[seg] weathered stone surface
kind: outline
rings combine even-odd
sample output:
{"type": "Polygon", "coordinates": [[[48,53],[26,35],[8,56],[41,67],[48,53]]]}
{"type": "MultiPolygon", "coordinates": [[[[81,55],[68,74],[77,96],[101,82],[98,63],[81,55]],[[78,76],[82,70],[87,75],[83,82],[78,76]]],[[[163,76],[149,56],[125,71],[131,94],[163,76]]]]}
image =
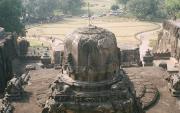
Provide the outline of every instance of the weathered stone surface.
{"type": "Polygon", "coordinates": [[[154,49],[155,56],[165,57],[169,57],[169,52],[170,54],[170,56],[174,57],[178,59],[180,58],[180,20],[172,21],[173,20],[168,20],[163,23],[163,29],[159,34],[158,41],[156,47],[154,49]]]}
{"type": "Polygon", "coordinates": [[[150,50],[148,50],[143,58],[144,64],[144,66],[152,66],[153,65],[153,61],[154,59],[153,55],[152,55],[150,50]]]}
{"type": "Polygon", "coordinates": [[[129,73],[126,75],[128,75],[131,81],[132,82],[136,92],[136,97],[140,99],[140,101],[142,104],[143,109],[146,109],[150,107],[155,103],[158,98],[158,90],[151,82],[147,80],[142,76],[141,76],[134,74],[129,73]]]}
{"type": "Polygon", "coordinates": [[[78,79],[83,79],[83,81],[88,81],[88,75],[90,77],[89,81],[94,81],[94,80],[98,81],[107,79],[112,78],[112,74],[118,69],[119,65],[118,51],[116,39],[114,34],[104,29],[96,27],[97,26],[89,26],[91,27],[80,28],[76,30],[71,34],[67,36],[67,39],[65,43],[65,49],[64,53],[65,59],[65,63],[67,63],[68,55],[71,54],[72,56],[72,62],[71,66],[75,74],[75,79],[80,80],[78,79]],[[98,76],[98,78],[94,78],[98,76]]]}
{"type": "Polygon", "coordinates": [[[63,65],[64,67],[61,74],[57,76],[56,80],[51,84],[50,89],[50,98],[46,102],[45,108],[43,109],[43,113],[52,113],[67,112],[68,110],[72,110],[72,113],[114,113],[112,112],[121,113],[143,113],[139,100],[135,96],[135,91],[132,84],[127,77],[124,72],[120,67],[120,59],[118,55],[119,50],[117,46],[116,39],[113,33],[102,28],[94,26],[87,26],[89,27],[80,28],[74,31],[72,34],[68,35],[65,45],[64,58],[65,60],[63,65]],[[53,101],[53,104],[49,103],[53,101]]]}
{"type": "Polygon", "coordinates": [[[180,74],[179,73],[177,74],[173,74],[169,76],[170,77],[166,79],[168,82],[169,88],[171,92],[172,96],[180,96],[180,74]]]}
{"type": "Polygon", "coordinates": [[[7,96],[10,100],[18,100],[22,98],[22,96],[24,89],[23,91],[23,86],[25,83],[24,79],[25,80],[24,78],[23,80],[24,75],[21,77],[19,77],[16,75],[8,82],[7,87],[5,90],[5,92],[7,96]]]}
{"type": "Polygon", "coordinates": [[[11,104],[6,97],[2,99],[0,99],[0,113],[13,113],[14,109],[14,105],[13,107],[11,104]]]}
{"type": "MultiPolygon", "coordinates": [[[[5,87],[6,87],[7,83],[7,81],[11,79],[12,75],[12,60],[16,55],[16,41],[15,37],[10,34],[4,33],[2,34],[1,34],[0,39],[0,92],[3,92],[5,87]]],[[[1,33],[5,31],[3,31],[1,28],[1,33]]]]}
{"type": "Polygon", "coordinates": [[[19,38],[18,41],[18,45],[19,55],[22,56],[26,55],[28,51],[28,46],[29,48],[30,44],[27,40],[23,38],[19,38]]]}
{"type": "Polygon", "coordinates": [[[139,48],[133,48],[131,49],[126,49],[120,50],[120,55],[119,55],[121,59],[120,63],[121,61],[121,66],[124,67],[128,67],[141,65],[140,64],[141,61],[140,60],[140,55],[139,48]]]}
{"type": "Polygon", "coordinates": [[[0,26],[0,38],[4,33],[4,28],[1,28],[0,26]]]}

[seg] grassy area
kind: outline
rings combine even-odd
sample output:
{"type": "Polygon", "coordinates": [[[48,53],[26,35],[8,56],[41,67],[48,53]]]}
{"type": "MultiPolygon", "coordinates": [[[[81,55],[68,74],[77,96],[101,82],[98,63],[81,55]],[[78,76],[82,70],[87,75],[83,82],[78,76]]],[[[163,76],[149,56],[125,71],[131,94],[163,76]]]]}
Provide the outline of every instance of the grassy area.
{"type": "MultiPolygon", "coordinates": [[[[156,28],[158,26],[148,22],[139,21],[131,19],[115,17],[102,17],[104,18],[99,18],[92,20],[92,24],[98,26],[102,27],[111,31],[116,35],[118,44],[119,46],[128,45],[126,44],[132,45],[136,45],[140,43],[134,38],[134,34],[138,33],[139,32],[148,30],[156,28]]],[[[79,27],[87,26],[88,24],[88,20],[77,17],[75,18],[70,18],[63,21],[51,24],[45,24],[29,29],[27,35],[28,37],[39,36],[43,37],[44,36],[55,37],[59,38],[63,40],[65,39],[65,35],[69,34],[70,32],[79,27]]]]}
{"type": "Polygon", "coordinates": [[[43,46],[48,47],[50,45],[48,43],[40,41],[36,39],[26,39],[30,42],[30,46],[33,47],[38,47],[42,46],[42,42],[43,44],[43,46]]]}
{"type": "Polygon", "coordinates": [[[151,47],[155,47],[156,46],[157,40],[155,39],[151,39],[149,45],[151,47]]]}

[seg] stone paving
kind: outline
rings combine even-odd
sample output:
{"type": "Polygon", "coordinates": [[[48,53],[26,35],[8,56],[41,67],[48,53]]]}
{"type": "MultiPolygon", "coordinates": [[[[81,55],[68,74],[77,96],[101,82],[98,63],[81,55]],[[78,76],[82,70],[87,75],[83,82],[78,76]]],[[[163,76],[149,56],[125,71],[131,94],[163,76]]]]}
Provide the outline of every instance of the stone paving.
{"type": "MultiPolygon", "coordinates": [[[[141,98],[142,102],[143,100],[144,105],[149,105],[145,102],[153,101],[151,100],[153,99],[148,97],[154,97],[156,93],[154,93],[154,88],[157,88],[159,92],[159,96],[156,101],[154,105],[153,103],[150,108],[149,106],[148,109],[147,108],[146,113],[180,113],[180,98],[172,97],[169,91],[168,84],[166,80],[165,79],[166,76],[168,75],[167,72],[166,72],[160,68],[156,67],[142,67],[138,68],[125,68],[125,71],[129,74],[130,79],[138,78],[139,79],[145,79],[145,81],[142,85],[140,81],[139,84],[141,87],[140,86],[140,91],[138,92],[142,92],[143,87],[144,89],[144,84],[146,84],[148,94],[147,96],[145,95],[146,98],[141,98]],[[133,78],[130,76],[134,76],[134,78],[133,78]]],[[[134,82],[134,83],[136,87],[136,82],[134,82]]],[[[142,94],[143,93],[138,94],[141,96],[142,94]]]]}

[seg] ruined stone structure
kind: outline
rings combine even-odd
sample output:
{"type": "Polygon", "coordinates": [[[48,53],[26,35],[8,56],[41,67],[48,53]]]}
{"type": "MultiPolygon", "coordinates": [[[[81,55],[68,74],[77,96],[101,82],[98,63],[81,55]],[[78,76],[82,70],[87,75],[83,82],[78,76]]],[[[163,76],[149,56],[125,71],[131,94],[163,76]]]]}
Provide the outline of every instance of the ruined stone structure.
{"type": "Polygon", "coordinates": [[[128,78],[120,67],[119,47],[118,49],[115,35],[111,32],[99,27],[93,26],[87,26],[89,27],[79,28],[69,35],[67,37],[65,43],[64,52],[64,56],[63,69],[61,74],[57,78],[51,85],[51,90],[49,100],[47,100],[45,107],[41,113],[68,113],[69,111],[73,113],[143,113],[141,106],[135,95],[134,89],[128,78]]]}
{"type": "Polygon", "coordinates": [[[0,28],[0,92],[3,92],[7,84],[7,81],[10,80],[13,74],[12,73],[12,60],[16,55],[16,40],[15,36],[9,33],[6,33],[3,28],[0,28]]]}
{"type": "Polygon", "coordinates": [[[51,49],[53,50],[53,51],[52,55],[53,53],[52,57],[52,61],[55,65],[59,65],[57,64],[62,65],[63,55],[63,51],[60,47],[56,47],[56,48],[51,49]]]}
{"type": "Polygon", "coordinates": [[[153,55],[152,55],[150,50],[146,51],[146,53],[144,57],[143,58],[144,66],[153,66],[153,62],[154,58],[153,55]]]}
{"type": "Polygon", "coordinates": [[[18,100],[22,98],[23,88],[23,83],[24,85],[23,80],[22,78],[17,76],[16,74],[8,83],[6,88],[5,91],[7,97],[11,100],[18,100]]]}
{"type": "Polygon", "coordinates": [[[5,97],[2,99],[0,99],[0,113],[13,113],[14,109],[14,106],[12,106],[8,99],[5,97]]]}
{"type": "Polygon", "coordinates": [[[164,58],[162,59],[166,58],[167,59],[169,57],[173,57],[177,59],[178,61],[180,58],[180,20],[174,20],[176,21],[170,20],[163,22],[163,29],[159,34],[158,41],[156,47],[155,47],[153,52],[154,52],[155,59],[156,58],[164,58]]]}
{"type": "Polygon", "coordinates": [[[168,79],[167,79],[170,92],[171,92],[172,96],[180,96],[180,73],[178,73],[170,75],[168,79]]]}
{"type": "Polygon", "coordinates": [[[134,48],[132,49],[126,49],[120,50],[120,55],[119,55],[121,59],[120,64],[121,62],[121,66],[126,67],[134,66],[138,66],[139,65],[141,61],[140,60],[140,55],[139,48],[134,48]]]}
{"type": "Polygon", "coordinates": [[[30,44],[27,40],[23,38],[19,38],[18,41],[18,48],[19,52],[18,50],[19,56],[25,56],[26,55],[28,51],[28,46],[29,48],[30,44]]]}

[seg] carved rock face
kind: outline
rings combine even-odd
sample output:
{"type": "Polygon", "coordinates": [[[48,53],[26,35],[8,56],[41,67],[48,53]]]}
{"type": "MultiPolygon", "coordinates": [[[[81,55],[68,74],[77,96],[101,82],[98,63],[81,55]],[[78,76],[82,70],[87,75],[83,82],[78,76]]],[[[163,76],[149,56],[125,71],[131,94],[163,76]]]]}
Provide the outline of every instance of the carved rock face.
{"type": "Polygon", "coordinates": [[[114,75],[119,66],[118,50],[115,36],[113,33],[106,30],[105,29],[94,26],[88,26],[90,27],[80,28],[76,30],[71,34],[67,36],[67,39],[65,43],[65,63],[69,64],[73,71],[74,78],[77,80],[86,81],[91,81],[91,82],[95,81],[99,81],[109,79],[111,79],[114,75]],[[71,58],[68,58],[68,56],[71,56],[71,58]],[[71,61],[67,60],[71,59],[71,61]]]}
{"type": "Polygon", "coordinates": [[[4,33],[4,28],[1,28],[0,26],[0,39],[1,37],[4,33]]]}

